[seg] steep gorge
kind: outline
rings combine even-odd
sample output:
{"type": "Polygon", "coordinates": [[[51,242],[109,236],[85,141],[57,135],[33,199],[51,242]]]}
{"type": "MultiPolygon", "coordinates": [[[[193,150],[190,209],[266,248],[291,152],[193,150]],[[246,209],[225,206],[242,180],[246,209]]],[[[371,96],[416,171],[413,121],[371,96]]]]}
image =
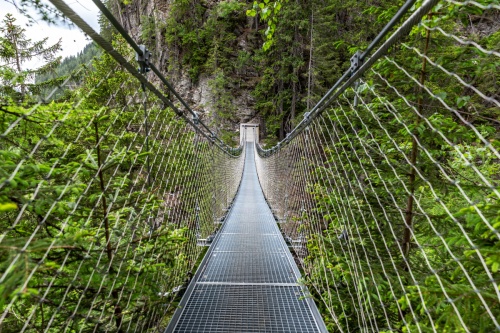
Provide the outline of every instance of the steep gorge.
{"type": "Polygon", "coordinates": [[[235,2],[159,0],[151,1],[134,0],[130,4],[114,3],[113,10],[121,20],[123,25],[132,36],[141,43],[146,45],[153,54],[154,61],[182,96],[203,119],[207,120],[226,141],[237,140],[237,132],[240,122],[259,122],[260,118],[254,107],[255,100],[252,94],[259,76],[250,60],[254,51],[260,47],[261,41],[256,26],[256,19],[245,16],[246,4],[235,2]]]}
{"type": "Polygon", "coordinates": [[[258,13],[255,17],[246,17],[246,11],[256,5],[242,1],[178,0],[157,0],[151,1],[133,0],[127,4],[116,1],[111,4],[112,10],[132,36],[151,50],[157,66],[162,69],[175,87],[203,118],[208,120],[225,140],[234,143],[237,138],[238,123],[243,122],[260,123],[264,142],[272,143],[282,139],[293,128],[297,117],[316,102],[349,65],[349,59],[354,50],[366,46],[386,20],[376,18],[382,14],[389,16],[397,10],[400,4],[391,4],[387,1],[369,1],[362,3],[335,0],[319,1],[295,1],[284,6],[278,14],[273,46],[267,50],[262,49],[266,24],[260,21],[258,13]],[[371,9],[371,16],[362,14],[371,9]]]}

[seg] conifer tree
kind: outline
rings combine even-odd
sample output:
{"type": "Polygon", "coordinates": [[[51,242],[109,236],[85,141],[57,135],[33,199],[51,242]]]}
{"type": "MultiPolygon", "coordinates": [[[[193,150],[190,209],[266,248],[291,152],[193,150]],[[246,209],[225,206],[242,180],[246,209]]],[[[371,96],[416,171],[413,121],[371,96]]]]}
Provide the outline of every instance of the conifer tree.
{"type": "Polygon", "coordinates": [[[39,92],[41,88],[50,83],[46,82],[35,83],[35,77],[53,70],[60,64],[61,58],[56,56],[57,52],[61,50],[61,38],[57,43],[47,46],[48,37],[38,41],[33,41],[26,36],[25,29],[16,24],[16,20],[12,14],[7,14],[3,20],[0,29],[0,79],[2,83],[0,90],[0,98],[5,99],[11,98],[17,101],[25,101],[29,94],[33,94],[39,92]],[[43,60],[44,64],[40,67],[29,69],[24,68],[23,64],[35,58],[43,60]]]}

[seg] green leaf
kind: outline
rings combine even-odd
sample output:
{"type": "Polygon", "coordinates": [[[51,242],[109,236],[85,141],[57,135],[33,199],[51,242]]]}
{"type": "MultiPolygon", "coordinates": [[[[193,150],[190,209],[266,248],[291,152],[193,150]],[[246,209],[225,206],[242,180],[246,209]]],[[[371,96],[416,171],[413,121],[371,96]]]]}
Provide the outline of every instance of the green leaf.
{"type": "Polygon", "coordinates": [[[9,202],[11,203],[0,203],[0,212],[8,211],[17,209],[17,205],[15,203],[9,202]]]}
{"type": "Polygon", "coordinates": [[[470,96],[464,96],[457,98],[457,99],[456,103],[459,108],[461,108],[466,105],[469,100],[470,100],[470,96]]]}
{"type": "Polygon", "coordinates": [[[440,92],[438,92],[434,95],[437,95],[435,96],[443,100],[445,100],[447,96],[447,93],[442,91],[440,92]]]}

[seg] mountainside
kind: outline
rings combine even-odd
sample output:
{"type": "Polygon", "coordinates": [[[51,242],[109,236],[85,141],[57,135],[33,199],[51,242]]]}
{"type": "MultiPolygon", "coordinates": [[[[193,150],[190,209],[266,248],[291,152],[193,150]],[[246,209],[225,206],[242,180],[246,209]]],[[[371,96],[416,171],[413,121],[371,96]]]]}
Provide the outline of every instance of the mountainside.
{"type": "MultiPolygon", "coordinates": [[[[101,54],[102,50],[93,43],[89,43],[84,48],[84,49],[75,56],[71,56],[64,58],[58,66],[52,71],[35,76],[35,82],[38,83],[55,81],[60,83],[66,79],[72,74],[75,75],[75,72],[80,65],[88,65],[93,58],[101,54]]],[[[42,90],[41,96],[47,96],[54,88],[50,85],[42,90]]],[[[56,99],[62,97],[65,93],[62,91],[57,91],[51,99],[56,99]]],[[[70,88],[78,84],[78,78],[74,76],[72,81],[73,82],[66,86],[70,88]]]]}
{"type": "Polygon", "coordinates": [[[127,4],[113,4],[112,10],[129,32],[152,51],[155,63],[167,73],[174,86],[204,117],[209,119],[225,139],[230,138],[240,122],[260,122],[263,136],[273,142],[284,137],[293,127],[295,118],[313,104],[336,80],[349,65],[349,59],[354,50],[365,46],[385,23],[386,18],[394,14],[402,2],[380,1],[363,2],[331,0],[324,2],[314,1],[310,2],[300,1],[289,3],[278,13],[273,45],[266,51],[262,50],[267,25],[261,22],[258,15],[251,17],[246,16],[246,11],[254,5],[241,1],[165,0],[146,1],[134,0],[127,4]],[[306,94],[310,86],[311,95],[306,94]],[[362,15],[368,11],[372,15],[362,15]]]}

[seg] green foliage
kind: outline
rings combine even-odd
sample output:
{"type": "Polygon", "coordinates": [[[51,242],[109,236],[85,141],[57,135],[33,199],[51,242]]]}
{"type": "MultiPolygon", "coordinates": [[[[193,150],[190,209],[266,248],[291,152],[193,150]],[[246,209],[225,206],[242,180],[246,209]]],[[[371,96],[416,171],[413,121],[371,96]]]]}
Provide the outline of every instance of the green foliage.
{"type": "MultiPolygon", "coordinates": [[[[214,217],[221,216],[236,188],[228,183],[227,174],[213,167],[227,162],[224,154],[195,134],[170,109],[160,108],[156,99],[143,93],[136,79],[119,68],[110,55],[104,54],[94,60],[77,87],[66,95],[67,99],[38,105],[30,108],[10,103],[1,106],[0,113],[0,203],[0,312],[6,314],[0,328],[9,332],[20,332],[25,325],[32,331],[61,332],[65,330],[88,332],[105,330],[123,332],[163,324],[173,310],[174,290],[185,284],[201,252],[196,245],[196,238],[205,238],[215,231],[214,217]],[[144,117],[148,120],[149,137],[145,136],[144,117]],[[155,313],[158,308],[172,310],[155,313]],[[147,115],[143,115],[146,100],[147,115]]],[[[115,37],[112,45],[123,55],[130,56],[132,51],[122,40],[115,37]]]]}
{"type": "Polygon", "coordinates": [[[206,62],[207,48],[206,39],[207,31],[199,28],[203,26],[203,13],[206,11],[199,1],[181,0],[175,0],[171,5],[169,18],[166,23],[165,32],[165,38],[168,45],[177,48],[182,48],[183,53],[181,58],[175,60],[189,66],[188,70],[189,74],[192,79],[197,79],[200,72],[201,66],[206,62]]]}
{"type": "Polygon", "coordinates": [[[0,60],[4,63],[0,65],[0,80],[2,83],[0,90],[0,101],[4,102],[10,99],[17,101],[23,101],[30,98],[30,94],[38,94],[42,88],[48,85],[56,85],[61,79],[45,82],[33,82],[36,76],[51,72],[59,65],[61,58],[55,56],[57,52],[61,50],[61,43],[60,39],[56,44],[50,46],[46,46],[47,38],[34,42],[27,38],[25,34],[25,29],[15,24],[16,20],[11,14],[7,14],[2,22],[0,29],[2,36],[0,36],[0,60]],[[25,69],[23,64],[34,58],[44,59],[45,64],[40,67],[33,69],[25,69]]]}
{"type": "Polygon", "coordinates": [[[279,13],[279,21],[276,27],[276,33],[273,38],[274,46],[264,50],[259,50],[255,52],[254,60],[260,73],[260,77],[253,92],[256,101],[255,108],[266,121],[265,132],[270,134],[270,141],[283,139],[286,133],[292,129],[296,116],[304,111],[305,105],[304,101],[307,76],[305,75],[307,63],[307,55],[305,51],[303,42],[310,33],[309,20],[311,5],[307,3],[299,3],[293,6],[284,6],[279,13]]]}
{"type": "MultiPolygon", "coordinates": [[[[0,192],[3,238],[0,250],[2,261],[0,272],[7,274],[2,285],[0,310],[4,311],[10,302],[16,305],[10,310],[14,315],[4,321],[8,327],[20,329],[24,323],[19,319],[37,308],[41,296],[50,301],[39,310],[56,317],[50,331],[59,332],[72,312],[76,317],[75,325],[83,327],[98,326],[98,313],[112,305],[111,299],[104,308],[92,308],[93,295],[104,287],[111,294],[112,282],[125,298],[132,302],[131,315],[123,317],[123,325],[130,325],[139,310],[160,304],[164,301],[157,295],[163,290],[168,290],[182,282],[170,279],[167,285],[155,283],[160,276],[168,277],[170,271],[183,264],[174,254],[187,242],[187,229],[177,229],[164,224],[151,235],[147,225],[136,231],[129,227],[145,216],[153,216],[164,201],[156,194],[143,191],[134,180],[138,171],[137,166],[144,164],[145,156],[125,149],[132,137],[109,133],[100,144],[104,159],[100,166],[96,152],[94,130],[105,133],[111,124],[120,128],[128,122],[126,118],[118,118],[118,110],[103,109],[99,112],[81,107],[75,108],[70,103],[60,104],[51,103],[39,109],[35,118],[30,118],[21,132],[15,130],[16,146],[9,148],[4,141],[0,151],[2,188],[0,192]],[[107,242],[103,229],[103,218],[108,220],[113,227],[110,243],[115,252],[112,264],[98,255],[107,242]],[[62,124],[55,135],[43,142],[44,128],[56,120],[62,124]],[[111,201],[114,202],[112,213],[104,215],[100,208],[104,196],[115,193],[111,201]],[[98,183],[91,180],[99,169],[103,170],[104,179],[109,182],[104,194],[98,183]],[[131,274],[140,274],[146,283],[140,293],[134,288],[135,280],[127,277],[131,274]],[[29,158],[24,157],[23,150],[39,142],[43,145],[29,158]],[[45,288],[53,276],[57,276],[57,288],[45,288]],[[163,253],[158,258],[154,244],[161,244],[163,253]],[[57,310],[58,302],[64,299],[64,307],[57,310]],[[127,251],[129,244],[134,244],[135,251],[127,251]],[[24,275],[36,272],[28,281],[24,275]],[[21,313],[16,312],[19,307],[26,309],[21,313]],[[32,234],[37,234],[37,238],[31,241],[32,234]],[[72,140],[79,136],[78,143],[72,140]]],[[[7,112],[23,114],[26,110],[8,107],[7,112]]],[[[15,117],[5,117],[4,127],[15,117]]],[[[47,324],[39,321],[35,326],[47,324]]],[[[105,316],[113,316],[111,311],[105,316]]]]}
{"type": "Polygon", "coordinates": [[[278,21],[278,16],[283,5],[284,4],[288,3],[288,0],[281,1],[281,0],[274,1],[266,0],[262,1],[264,2],[254,1],[252,9],[247,10],[246,14],[251,17],[255,17],[258,13],[261,20],[267,23],[267,28],[264,33],[265,37],[265,41],[262,47],[264,51],[268,50],[272,46],[274,42],[274,33],[275,33],[278,21]]]}
{"type": "MultiPolygon", "coordinates": [[[[90,43],[83,48],[84,49],[75,56],[71,56],[64,58],[60,64],[55,68],[53,72],[41,74],[35,76],[35,83],[40,84],[47,82],[53,83],[56,82],[64,82],[70,75],[72,78],[66,85],[74,88],[80,84],[81,73],[78,75],[80,67],[89,65],[91,60],[101,54],[101,50],[95,43],[90,43]]],[[[69,92],[67,88],[66,90],[59,89],[51,98],[51,100],[56,100],[60,98],[64,99],[69,92]]],[[[38,93],[44,98],[52,92],[53,87],[45,87],[38,93]]]]}
{"type": "MultiPolygon", "coordinates": [[[[141,29],[140,36],[141,40],[146,42],[147,41],[151,40],[151,38],[155,36],[156,33],[157,23],[154,15],[148,16],[141,15],[141,29]]],[[[150,47],[154,47],[153,43],[150,47]]],[[[153,51],[152,49],[149,51],[153,51]]]]}
{"type": "MultiPolygon", "coordinates": [[[[499,160],[485,142],[498,146],[498,124],[489,104],[485,99],[466,89],[449,72],[471,81],[481,91],[488,91],[499,75],[489,70],[498,67],[500,63],[473,47],[459,45],[442,35],[433,32],[427,57],[437,65],[428,64],[424,83],[432,93],[415,90],[416,78],[414,82],[395,65],[403,66],[411,73],[419,73],[422,66],[422,36],[426,36],[426,30],[420,26],[413,29],[412,37],[400,50],[375,65],[375,72],[367,75],[367,82],[358,89],[364,102],[356,109],[352,108],[352,93],[348,92],[338,104],[328,112],[329,126],[322,128],[324,138],[333,133],[335,140],[323,143],[327,164],[335,167],[331,174],[317,165],[314,173],[318,180],[311,192],[317,204],[317,210],[329,225],[323,235],[316,235],[310,239],[308,246],[310,252],[306,266],[312,267],[312,281],[321,276],[321,269],[326,266],[332,273],[331,286],[337,281],[338,302],[333,302],[331,310],[340,314],[338,324],[345,329],[357,327],[356,302],[349,293],[355,290],[367,303],[361,306],[372,309],[368,322],[379,327],[391,327],[403,332],[418,331],[465,332],[464,326],[478,332],[489,332],[495,329],[491,317],[499,318],[500,314],[494,305],[496,301],[499,260],[498,222],[499,218],[498,180],[499,160]],[[401,245],[405,227],[401,220],[400,210],[406,210],[410,186],[415,188],[415,202],[411,243],[406,265],[401,245]],[[409,158],[413,144],[412,133],[419,137],[416,183],[409,182],[409,158]],[[368,253],[354,258],[338,254],[339,248],[348,249],[353,253],[368,253]],[[369,276],[360,283],[351,267],[357,267],[369,276]],[[340,240],[337,235],[347,228],[351,236],[348,241],[340,240]],[[344,207],[354,208],[355,214],[342,214],[344,207]],[[457,112],[444,108],[442,102],[457,108],[457,112]],[[471,123],[458,119],[459,113],[471,123]],[[386,90],[387,84],[382,77],[394,88],[386,90]],[[423,117],[416,117],[418,109],[423,117]],[[466,110],[474,110],[473,116],[466,110]]],[[[451,5],[440,10],[445,14],[429,17],[424,23],[463,32],[461,12],[451,5]]],[[[493,34],[476,40],[480,45],[490,39],[493,34]]]]}
{"type": "MultiPolygon", "coordinates": [[[[496,298],[494,289],[478,256],[480,252],[492,273],[498,274],[498,238],[479,215],[481,211],[491,225],[498,225],[499,199],[479,185],[481,179],[461,159],[457,151],[481,160],[481,173],[493,181],[498,173],[499,167],[491,153],[480,147],[480,142],[472,133],[449,117],[441,114],[433,114],[430,118],[435,129],[452,133],[457,131],[456,140],[463,143],[453,147],[449,146],[433,131],[424,126],[421,135],[421,142],[432,156],[446,165],[446,173],[437,169],[427,155],[422,154],[418,166],[425,178],[418,178],[416,186],[419,206],[414,222],[413,236],[416,247],[409,258],[412,275],[406,270],[397,237],[403,234],[404,226],[397,222],[401,218],[396,207],[404,207],[407,194],[401,183],[405,182],[405,165],[393,171],[391,164],[398,165],[412,143],[407,131],[398,131],[399,122],[386,122],[382,127],[371,116],[344,108],[332,109],[329,117],[338,129],[324,128],[325,134],[329,131],[346,133],[338,137],[338,142],[325,145],[325,156],[331,156],[327,163],[335,166],[331,177],[324,177],[325,170],[319,168],[314,172],[320,180],[312,190],[319,211],[329,226],[323,235],[315,235],[308,242],[309,255],[307,265],[313,268],[312,281],[321,276],[323,267],[329,268],[333,274],[331,284],[341,280],[343,285],[335,290],[338,301],[333,303],[333,311],[343,314],[338,319],[343,327],[358,327],[356,317],[350,314],[356,311],[356,300],[348,293],[355,288],[362,299],[368,299],[384,307],[375,307],[369,320],[382,327],[387,324],[383,309],[391,319],[399,316],[397,300],[408,323],[412,323],[415,310],[418,316],[416,324],[404,325],[396,319],[390,325],[408,331],[424,327],[453,332],[461,330],[462,324],[456,312],[443,294],[444,290],[453,299],[468,327],[476,327],[480,333],[493,330],[491,318],[480,315],[485,309],[477,297],[471,298],[476,293],[457,261],[462,263],[488,304],[493,304],[496,298]],[[471,206],[457,187],[443,179],[450,172],[476,205],[471,206]],[[353,274],[353,267],[371,273],[363,286],[355,286],[360,281],[353,274]],[[339,248],[346,248],[355,253],[368,253],[373,255],[351,257],[338,254],[339,248]],[[361,176],[364,186],[352,186],[349,192],[329,184],[357,184],[361,176]],[[336,236],[347,227],[351,236],[347,243],[336,236]],[[395,149],[385,131],[392,133],[402,150],[395,149]],[[367,155],[365,149],[370,145],[379,146],[380,150],[367,155]],[[345,206],[351,207],[357,213],[350,215],[341,213],[345,206]],[[430,310],[433,323],[428,321],[425,310],[430,310]],[[443,242],[458,259],[453,259],[444,246],[443,242]],[[439,274],[431,272],[429,267],[439,268],[439,274]],[[452,215],[447,214],[445,207],[452,209],[452,215]],[[475,251],[467,237],[478,247],[475,251]],[[339,170],[349,170],[346,177],[339,170]],[[355,137],[367,138],[366,142],[355,137]],[[439,285],[437,276],[444,288],[439,285]]],[[[375,101],[366,106],[381,119],[391,118],[382,105],[375,101]]],[[[491,137],[495,130],[491,127],[483,129],[486,136],[491,137]]]]}
{"type": "MultiPolygon", "coordinates": [[[[498,306],[500,201],[498,148],[500,124],[498,114],[499,51],[498,26],[498,9],[479,6],[497,5],[498,1],[483,1],[472,4],[441,3],[399,44],[365,73],[358,89],[358,105],[354,106],[354,90],[348,90],[305,130],[270,157],[261,159],[266,174],[272,181],[266,194],[279,218],[287,221],[279,224],[284,234],[295,240],[307,235],[307,252],[300,247],[294,251],[304,270],[304,281],[317,301],[330,331],[335,332],[466,332],[490,332],[496,329],[495,319],[500,318],[498,306]],[[405,224],[411,215],[411,226],[405,224]]],[[[280,105],[291,101],[290,89],[295,79],[304,88],[304,63],[292,60],[294,42],[312,33],[310,72],[313,99],[317,100],[349,67],[349,59],[356,50],[364,48],[401,5],[385,1],[362,2],[334,0],[302,7],[302,12],[292,12],[304,4],[290,3],[279,10],[273,47],[255,57],[260,65],[260,80],[255,89],[256,107],[265,118],[267,128],[275,136],[286,117],[287,107],[280,105]],[[307,19],[306,11],[314,25],[313,31],[301,27],[307,19]]],[[[297,55],[307,49],[302,42],[297,55]]]]}
{"type": "Polygon", "coordinates": [[[218,70],[215,74],[214,78],[209,82],[209,86],[211,93],[213,97],[212,106],[215,111],[216,115],[214,121],[219,125],[226,120],[233,120],[232,117],[234,117],[235,111],[235,106],[232,102],[232,97],[230,94],[229,86],[230,82],[222,70],[218,70]]]}
{"type": "Polygon", "coordinates": [[[176,60],[186,67],[192,81],[196,81],[201,73],[212,74],[219,68],[227,70],[233,66],[229,60],[237,37],[234,32],[235,27],[245,18],[240,11],[247,5],[238,1],[221,1],[214,8],[208,9],[200,1],[182,0],[175,0],[172,5],[169,18],[166,23],[165,32],[166,43],[172,48],[172,55],[177,53],[176,60]]]}

